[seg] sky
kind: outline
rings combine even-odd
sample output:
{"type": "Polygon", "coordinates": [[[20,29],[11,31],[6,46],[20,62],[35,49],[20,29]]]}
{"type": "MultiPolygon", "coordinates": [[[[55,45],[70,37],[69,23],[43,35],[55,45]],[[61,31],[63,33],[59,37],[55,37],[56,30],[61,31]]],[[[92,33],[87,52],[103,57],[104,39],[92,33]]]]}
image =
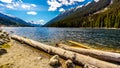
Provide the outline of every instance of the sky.
{"type": "MultiPolygon", "coordinates": [[[[78,6],[81,7],[93,1],[93,0],[0,0],[0,12],[3,13],[11,15],[17,17],[26,21],[29,22],[33,21],[34,24],[44,24],[46,23],[55,17],[59,14],[65,11],[66,10],[73,8],[78,6]]],[[[94,0],[94,1],[98,2],[100,0],[94,0]]]]}

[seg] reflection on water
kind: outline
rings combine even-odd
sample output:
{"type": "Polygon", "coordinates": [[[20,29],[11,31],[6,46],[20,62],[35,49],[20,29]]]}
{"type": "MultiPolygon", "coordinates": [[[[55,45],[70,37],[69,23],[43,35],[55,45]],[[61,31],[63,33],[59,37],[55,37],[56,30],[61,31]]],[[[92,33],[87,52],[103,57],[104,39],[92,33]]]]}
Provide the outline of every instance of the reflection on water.
{"type": "Polygon", "coordinates": [[[31,39],[35,39],[34,40],[42,42],[48,44],[53,44],[58,43],[62,41],[72,40],[75,41],[83,43],[86,43],[92,45],[99,45],[103,46],[116,47],[120,47],[120,30],[118,29],[93,29],[77,28],[52,28],[36,27],[5,27],[7,28],[2,28],[5,30],[9,32],[11,31],[15,32],[12,34],[14,34],[27,37],[31,39]]]}

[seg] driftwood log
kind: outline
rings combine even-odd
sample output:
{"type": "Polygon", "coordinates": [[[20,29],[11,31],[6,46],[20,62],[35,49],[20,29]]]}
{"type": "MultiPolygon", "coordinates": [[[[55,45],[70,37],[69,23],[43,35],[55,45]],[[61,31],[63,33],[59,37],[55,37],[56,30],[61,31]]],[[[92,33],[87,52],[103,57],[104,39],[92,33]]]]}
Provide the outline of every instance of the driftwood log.
{"type": "Polygon", "coordinates": [[[84,65],[89,64],[95,66],[99,68],[120,68],[120,65],[113,64],[108,62],[102,61],[91,57],[80,54],[70,51],[65,50],[61,48],[51,46],[40,43],[36,41],[25,38],[18,36],[14,35],[13,37],[12,35],[12,39],[14,39],[25,43],[33,47],[35,47],[48,53],[52,53],[53,54],[58,55],[67,59],[71,59],[74,63],[76,63],[80,65],[84,65]]]}
{"type": "Polygon", "coordinates": [[[58,44],[59,46],[60,47],[66,50],[72,51],[75,52],[82,54],[91,56],[97,58],[102,59],[100,60],[105,60],[110,61],[119,62],[120,64],[120,54],[118,53],[109,52],[103,51],[92,49],[86,49],[73,47],[68,46],[64,44],[58,44]]]}
{"type": "Polygon", "coordinates": [[[68,42],[74,45],[78,46],[82,48],[89,49],[93,49],[91,47],[87,46],[84,45],[74,41],[68,40],[68,42]]]}

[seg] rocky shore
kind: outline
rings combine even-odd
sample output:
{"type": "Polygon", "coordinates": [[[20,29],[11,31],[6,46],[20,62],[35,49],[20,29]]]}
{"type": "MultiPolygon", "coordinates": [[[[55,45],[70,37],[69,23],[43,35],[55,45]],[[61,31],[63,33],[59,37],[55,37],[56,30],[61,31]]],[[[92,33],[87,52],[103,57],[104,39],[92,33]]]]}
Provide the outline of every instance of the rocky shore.
{"type": "Polygon", "coordinates": [[[120,56],[120,54],[119,53],[107,52],[98,50],[94,50],[94,49],[86,47],[88,48],[84,49],[86,48],[79,48],[77,49],[73,47],[73,48],[64,44],[57,44],[56,46],[52,46],[48,45],[35,41],[34,40],[19,36],[15,35],[10,36],[7,32],[3,31],[1,31],[0,38],[1,45],[0,46],[0,68],[83,68],[102,68],[120,68],[120,66],[119,65],[115,63],[111,63],[109,62],[111,60],[111,61],[120,62],[119,58],[120,56]],[[80,65],[82,66],[76,66],[76,64],[80,65]],[[94,57],[97,55],[98,55],[98,57],[94,57]],[[109,58],[107,59],[105,57],[105,56],[109,58]],[[113,59],[111,59],[111,56],[112,56],[113,59]],[[69,48],[71,49],[73,50],[69,50],[69,48]],[[109,61],[108,61],[105,60],[109,60],[109,61]],[[85,51],[86,50],[88,51],[85,51]],[[92,50],[92,53],[91,51],[92,50]],[[89,52],[91,53],[88,53],[89,52]],[[94,62],[91,62],[92,61],[94,62]]]}
{"type": "MultiPolygon", "coordinates": [[[[68,62],[64,62],[66,61],[62,59],[57,55],[53,56],[55,55],[50,55],[46,53],[35,48],[31,47],[27,45],[14,40],[10,38],[10,36],[7,32],[0,30],[0,68],[69,68],[65,66],[68,64],[68,66],[72,65],[68,62]]],[[[73,67],[71,68],[81,68],[78,66],[75,67],[72,63],[73,67]]]]}
{"type": "Polygon", "coordinates": [[[10,37],[8,33],[4,31],[0,30],[0,45],[6,44],[6,43],[10,42],[10,37]]]}
{"type": "Polygon", "coordinates": [[[3,32],[0,28],[0,55],[2,55],[8,52],[7,51],[4,47],[6,47],[7,43],[10,42],[10,37],[8,33],[4,31],[3,32]]]}
{"type": "Polygon", "coordinates": [[[11,39],[8,33],[4,31],[0,30],[0,68],[53,68],[53,67],[49,65],[49,63],[50,55],[48,55],[36,49],[21,43],[11,39]]]}

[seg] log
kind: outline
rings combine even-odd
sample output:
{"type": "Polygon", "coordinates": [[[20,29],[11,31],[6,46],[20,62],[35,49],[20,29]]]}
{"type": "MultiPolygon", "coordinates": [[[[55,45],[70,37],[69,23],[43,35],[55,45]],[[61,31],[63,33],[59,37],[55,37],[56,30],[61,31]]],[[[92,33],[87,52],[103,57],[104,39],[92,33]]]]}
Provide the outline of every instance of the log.
{"type": "Polygon", "coordinates": [[[76,45],[82,48],[89,49],[91,49],[91,47],[83,45],[83,44],[78,43],[74,41],[68,40],[69,43],[76,45]]]}
{"type": "Polygon", "coordinates": [[[66,50],[73,51],[81,54],[88,55],[92,57],[98,58],[102,60],[112,61],[115,62],[119,62],[120,64],[120,54],[118,53],[109,52],[97,50],[93,49],[89,49],[77,48],[68,46],[64,44],[58,44],[58,46],[66,50]]]}
{"type": "Polygon", "coordinates": [[[96,59],[91,57],[80,54],[70,51],[65,50],[61,48],[51,46],[43,44],[39,42],[25,38],[15,35],[11,37],[12,39],[16,40],[21,41],[33,47],[37,48],[46,52],[50,54],[58,55],[63,58],[63,57],[67,59],[71,59],[73,62],[78,64],[81,65],[89,64],[100,68],[120,68],[120,65],[118,65],[110,63],[96,59]]]}

